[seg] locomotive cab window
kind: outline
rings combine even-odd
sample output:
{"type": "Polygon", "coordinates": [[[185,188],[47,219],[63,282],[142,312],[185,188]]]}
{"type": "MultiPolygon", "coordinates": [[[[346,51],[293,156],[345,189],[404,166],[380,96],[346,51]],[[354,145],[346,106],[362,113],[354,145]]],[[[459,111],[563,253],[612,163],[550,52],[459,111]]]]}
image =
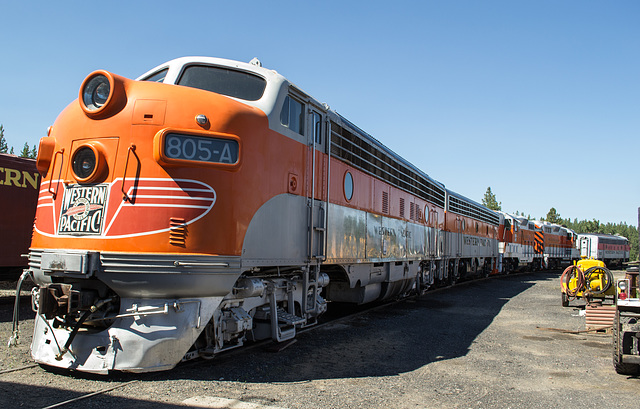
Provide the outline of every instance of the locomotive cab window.
{"type": "Polygon", "coordinates": [[[314,111],[313,113],[312,111],[312,124],[313,128],[312,131],[314,140],[317,145],[322,144],[322,126],[321,115],[318,113],[314,111]]]}
{"type": "Polygon", "coordinates": [[[262,96],[266,87],[266,80],[263,78],[248,72],[234,70],[224,67],[197,65],[193,65],[185,68],[176,85],[181,85],[213,92],[232,97],[249,101],[258,101],[262,96]]]}
{"type": "Polygon", "coordinates": [[[304,134],[304,113],[303,104],[290,96],[286,96],[282,109],[280,118],[282,125],[302,135],[304,134]]]}
{"type": "Polygon", "coordinates": [[[165,79],[168,72],[168,68],[166,68],[149,76],[143,79],[143,81],[156,82],[160,83],[164,82],[164,78],[165,79]]]}

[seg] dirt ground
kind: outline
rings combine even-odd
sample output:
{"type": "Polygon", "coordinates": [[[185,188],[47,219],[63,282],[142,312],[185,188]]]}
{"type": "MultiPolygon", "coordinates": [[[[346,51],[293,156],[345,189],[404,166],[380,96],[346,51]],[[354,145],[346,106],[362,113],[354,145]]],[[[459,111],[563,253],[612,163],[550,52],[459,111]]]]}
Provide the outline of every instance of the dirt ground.
{"type": "MultiPolygon", "coordinates": [[[[585,321],[578,307],[563,308],[560,304],[559,272],[510,276],[470,283],[403,302],[299,335],[296,343],[276,354],[261,348],[220,356],[213,360],[182,364],[171,371],[143,375],[121,374],[102,377],[48,371],[37,366],[22,370],[0,374],[0,392],[4,407],[43,407],[129,382],[123,387],[66,405],[70,408],[116,407],[159,408],[183,407],[201,402],[206,407],[240,407],[238,402],[284,408],[525,408],[578,407],[637,408],[640,401],[640,378],[617,375],[612,366],[611,334],[584,333],[585,321]]],[[[6,342],[11,333],[11,304],[0,304],[0,371],[33,364],[29,352],[33,314],[24,302],[21,317],[21,345],[8,349],[6,342]]]]}

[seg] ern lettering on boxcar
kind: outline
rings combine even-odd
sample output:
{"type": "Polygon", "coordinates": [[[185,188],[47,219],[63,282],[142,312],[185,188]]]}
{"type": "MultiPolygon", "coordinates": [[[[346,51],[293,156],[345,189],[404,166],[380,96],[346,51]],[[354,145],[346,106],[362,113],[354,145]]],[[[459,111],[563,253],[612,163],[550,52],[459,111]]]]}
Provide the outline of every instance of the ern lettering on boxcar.
{"type": "Polygon", "coordinates": [[[11,186],[22,188],[32,188],[36,190],[38,189],[39,178],[39,174],[26,171],[21,171],[16,169],[0,167],[0,180],[0,185],[11,186]],[[1,175],[4,172],[4,176],[1,175]]]}

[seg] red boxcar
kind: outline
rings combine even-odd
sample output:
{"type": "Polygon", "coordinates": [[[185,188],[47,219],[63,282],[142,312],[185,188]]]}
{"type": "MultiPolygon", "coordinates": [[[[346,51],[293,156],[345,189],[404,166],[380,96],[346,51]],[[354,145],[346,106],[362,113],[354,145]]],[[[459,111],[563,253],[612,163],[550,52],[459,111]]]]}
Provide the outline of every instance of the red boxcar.
{"type": "Polygon", "coordinates": [[[7,154],[0,154],[0,278],[18,278],[21,269],[27,266],[27,258],[21,256],[27,254],[30,246],[40,181],[40,176],[36,167],[36,160],[23,158],[7,154]]]}

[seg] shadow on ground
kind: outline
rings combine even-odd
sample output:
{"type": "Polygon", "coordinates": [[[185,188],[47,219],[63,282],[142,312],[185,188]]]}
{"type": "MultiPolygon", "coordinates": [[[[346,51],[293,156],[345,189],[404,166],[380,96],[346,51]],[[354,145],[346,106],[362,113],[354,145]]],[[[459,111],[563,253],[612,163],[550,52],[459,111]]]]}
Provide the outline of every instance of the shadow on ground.
{"type": "MultiPolygon", "coordinates": [[[[153,374],[117,374],[107,377],[95,377],[79,374],[62,373],[55,377],[72,377],[98,380],[104,389],[118,382],[125,382],[138,379],[142,382],[167,381],[231,381],[255,383],[285,383],[324,379],[391,376],[415,370],[436,361],[456,358],[466,355],[477,336],[488,327],[509,300],[541,281],[558,279],[559,273],[538,273],[504,277],[467,283],[447,290],[427,294],[415,300],[404,301],[348,320],[299,335],[297,342],[279,353],[273,353],[257,348],[241,353],[223,355],[213,360],[181,365],[171,371],[153,374]]],[[[0,381],[0,394],[8,404],[3,407],[30,407],[21,403],[21,397],[29,396],[29,403],[38,402],[39,408],[86,394],[53,387],[32,386],[0,381]]],[[[143,408],[149,407],[164,408],[181,407],[174,405],[166,405],[137,398],[123,398],[106,395],[102,395],[73,403],[66,407],[102,407],[108,405],[143,408]]],[[[136,390],[135,384],[127,387],[136,390]]]]}
{"type": "Polygon", "coordinates": [[[478,335],[487,328],[506,303],[513,297],[528,289],[538,281],[558,279],[557,273],[540,273],[505,277],[473,282],[435,293],[430,293],[415,300],[395,304],[319,330],[300,335],[297,343],[279,353],[270,353],[263,350],[255,350],[227,357],[221,356],[209,364],[198,365],[198,369],[179,367],[166,375],[194,379],[223,379],[245,382],[295,382],[303,380],[390,376],[415,370],[432,362],[464,356],[478,335]]]}

